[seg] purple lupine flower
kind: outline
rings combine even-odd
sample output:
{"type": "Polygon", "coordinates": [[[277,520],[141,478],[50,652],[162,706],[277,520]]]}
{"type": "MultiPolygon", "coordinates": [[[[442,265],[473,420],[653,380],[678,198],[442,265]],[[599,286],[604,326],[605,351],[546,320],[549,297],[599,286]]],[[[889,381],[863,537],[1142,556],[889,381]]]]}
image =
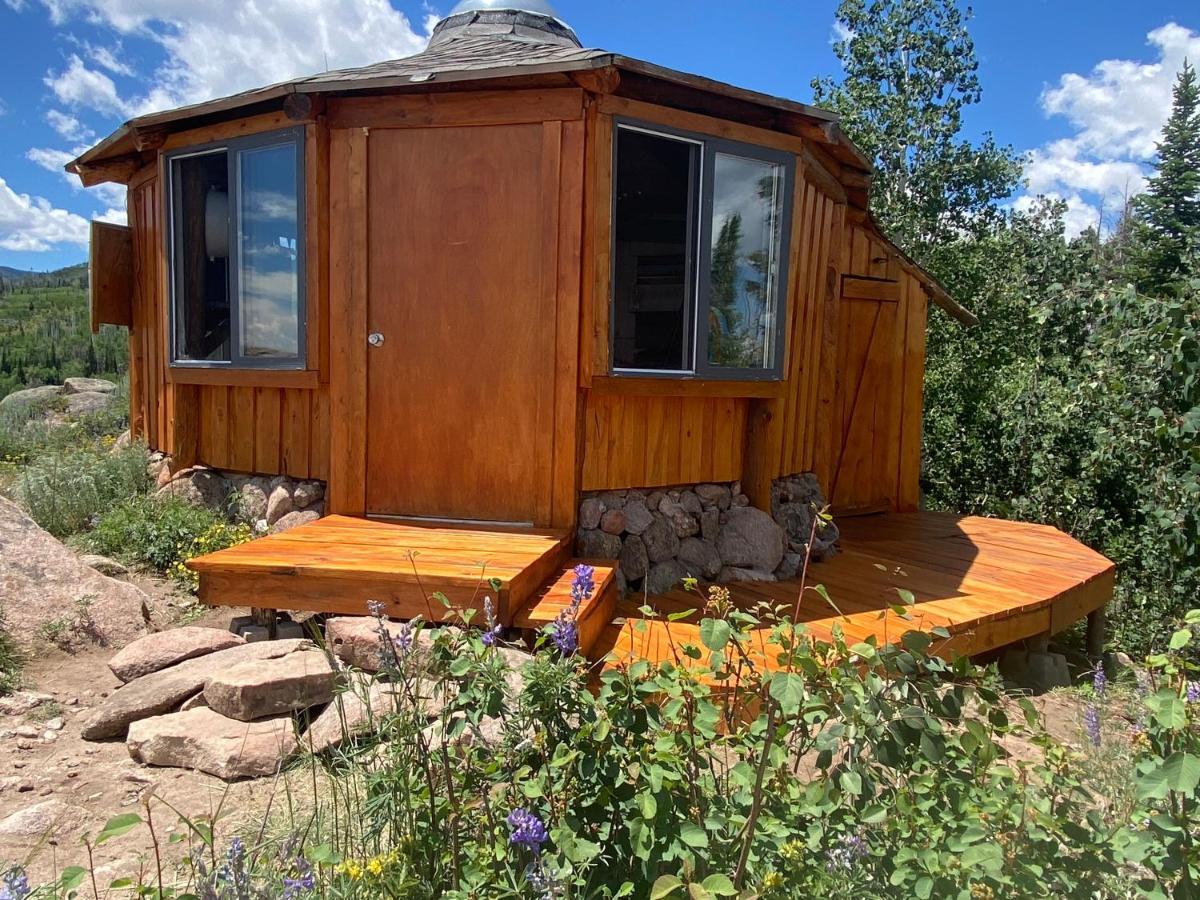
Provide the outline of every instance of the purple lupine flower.
{"type": "Polygon", "coordinates": [[[571,589],[572,603],[577,607],[589,598],[595,589],[594,578],[595,571],[594,567],[586,564],[580,564],[574,568],[574,574],[571,589]]]}
{"type": "Polygon", "coordinates": [[[1105,696],[1107,687],[1107,679],[1103,663],[1100,663],[1096,669],[1093,680],[1094,697],[1102,699],[1105,696]]]}
{"type": "Polygon", "coordinates": [[[1101,726],[1101,713],[1099,707],[1094,704],[1089,704],[1085,712],[1085,728],[1088,736],[1093,746],[1097,747],[1101,746],[1102,741],[1101,726]]]}
{"type": "Polygon", "coordinates": [[[582,603],[590,598],[595,589],[594,577],[595,571],[593,566],[581,564],[574,568],[571,589],[571,604],[560,613],[556,620],[550,627],[551,640],[561,655],[567,657],[574,655],[579,648],[579,637],[577,621],[578,613],[582,603]]]}
{"type": "Polygon", "coordinates": [[[23,900],[31,893],[26,874],[23,869],[14,867],[6,872],[0,882],[0,900],[23,900]]]}
{"type": "Polygon", "coordinates": [[[1190,681],[1187,685],[1185,695],[1186,702],[1190,704],[1200,703],[1200,681],[1190,681]]]}
{"type": "Polygon", "coordinates": [[[522,847],[536,853],[540,852],[542,846],[548,839],[548,834],[544,824],[535,814],[523,808],[518,808],[511,811],[506,820],[512,830],[509,840],[510,844],[522,847]]]}
{"type": "Polygon", "coordinates": [[[302,857],[297,857],[292,863],[292,876],[283,878],[284,900],[293,900],[302,894],[312,891],[315,887],[315,877],[311,865],[302,857]]]}
{"type": "Polygon", "coordinates": [[[399,626],[396,634],[391,638],[393,646],[398,656],[402,656],[408,653],[412,648],[414,641],[413,629],[409,623],[404,623],[399,626]]]}
{"type": "Polygon", "coordinates": [[[490,596],[486,596],[484,602],[484,612],[486,629],[482,637],[483,644],[487,647],[492,647],[496,644],[500,637],[502,632],[502,626],[497,622],[495,614],[493,602],[490,596]]]}
{"type": "Polygon", "coordinates": [[[248,896],[250,885],[249,875],[245,869],[245,847],[240,837],[234,837],[230,843],[225,862],[217,876],[218,880],[226,883],[231,886],[236,897],[248,896]]]}
{"type": "Polygon", "coordinates": [[[559,653],[565,658],[575,654],[579,646],[578,628],[574,616],[565,610],[552,625],[551,639],[559,653]]]}
{"type": "Polygon", "coordinates": [[[382,601],[372,600],[367,603],[368,613],[376,619],[382,619],[386,610],[386,606],[382,601]]]}
{"type": "Polygon", "coordinates": [[[869,850],[866,840],[859,835],[848,835],[842,837],[837,847],[832,848],[827,851],[827,868],[830,872],[850,870],[858,860],[866,856],[869,850]]]}

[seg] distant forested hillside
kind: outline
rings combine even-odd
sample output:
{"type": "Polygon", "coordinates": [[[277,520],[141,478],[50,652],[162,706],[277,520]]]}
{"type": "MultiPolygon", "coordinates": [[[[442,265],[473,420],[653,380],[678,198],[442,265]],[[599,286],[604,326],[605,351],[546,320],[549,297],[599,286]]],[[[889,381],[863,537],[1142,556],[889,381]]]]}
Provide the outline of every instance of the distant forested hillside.
{"type": "Polygon", "coordinates": [[[127,342],[125,329],[105,326],[97,336],[90,333],[87,299],[87,265],[80,264],[47,273],[31,273],[0,266],[0,397],[23,387],[62,382],[63,378],[82,375],[118,375],[127,370],[127,342]]]}

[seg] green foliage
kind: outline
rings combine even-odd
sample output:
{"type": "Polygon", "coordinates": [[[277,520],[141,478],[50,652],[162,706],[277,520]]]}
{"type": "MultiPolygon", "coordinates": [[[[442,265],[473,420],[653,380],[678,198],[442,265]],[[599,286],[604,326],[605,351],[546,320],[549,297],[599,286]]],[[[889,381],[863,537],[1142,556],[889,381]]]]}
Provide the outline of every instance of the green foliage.
{"type": "Polygon", "coordinates": [[[40,526],[56,536],[63,537],[84,531],[116,504],[145,492],[150,486],[144,448],[138,444],[109,451],[91,448],[50,451],[32,461],[20,474],[17,483],[17,496],[30,515],[40,526]]]}
{"type": "Polygon", "coordinates": [[[212,511],[192,505],[178,497],[136,496],[116,505],[101,515],[86,540],[93,551],[131,564],[142,565],[171,576],[187,586],[195,587],[195,577],[183,564],[187,559],[248,541],[254,534],[245,524],[232,524],[212,511]]]}
{"type": "Polygon", "coordinates": [[[17,688],[20,683],[21,673],[23,662],[22,656],[6,626],[0,608],[0,696],[7,695],[17,688]]]}

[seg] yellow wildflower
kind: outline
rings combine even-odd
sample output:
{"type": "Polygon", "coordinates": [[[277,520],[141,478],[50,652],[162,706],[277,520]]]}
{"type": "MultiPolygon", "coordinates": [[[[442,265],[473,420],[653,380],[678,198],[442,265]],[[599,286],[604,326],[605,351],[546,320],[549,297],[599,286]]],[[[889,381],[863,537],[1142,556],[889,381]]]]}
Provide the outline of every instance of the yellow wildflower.
{"type": "Polygon", "coordinates": [[[783,860],[790,863],[797,863],[802,859],[805,848],[805,843],[801,840],[793,840],[784,844],[780,849],[780,855],[783,860]]]}
{"type": "Polygon", "coordinates": [[[783,886],[784,880],[781,874],[773,870],[765,874],[761,880],[761,889],[764,891],[771,891],[779,889],[783,886]]]}
{"type": "Polygon", "coordinates": [[[368,872],[375,877],[379,877],[383,873],[384,867],[383,861],[381,857],[374,857],[368,862],[366,867],[368,872]]]}

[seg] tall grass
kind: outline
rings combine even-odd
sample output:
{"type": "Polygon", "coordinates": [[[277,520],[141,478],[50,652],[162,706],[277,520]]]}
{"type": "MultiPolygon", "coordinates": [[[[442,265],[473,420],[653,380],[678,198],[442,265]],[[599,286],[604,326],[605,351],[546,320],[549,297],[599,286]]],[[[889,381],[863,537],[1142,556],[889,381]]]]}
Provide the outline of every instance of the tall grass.
{"type": "Polygon", "coordinates": [[[108,452],[100,449],[52,450],[33,461],[18,477],[16,487],[18,499],[40,526],[59,538],[86,530],[95,524],[104,513],[118,504],[148,491],[151,485],[146,463],[145,449],[138,444],[108,452]]]}

